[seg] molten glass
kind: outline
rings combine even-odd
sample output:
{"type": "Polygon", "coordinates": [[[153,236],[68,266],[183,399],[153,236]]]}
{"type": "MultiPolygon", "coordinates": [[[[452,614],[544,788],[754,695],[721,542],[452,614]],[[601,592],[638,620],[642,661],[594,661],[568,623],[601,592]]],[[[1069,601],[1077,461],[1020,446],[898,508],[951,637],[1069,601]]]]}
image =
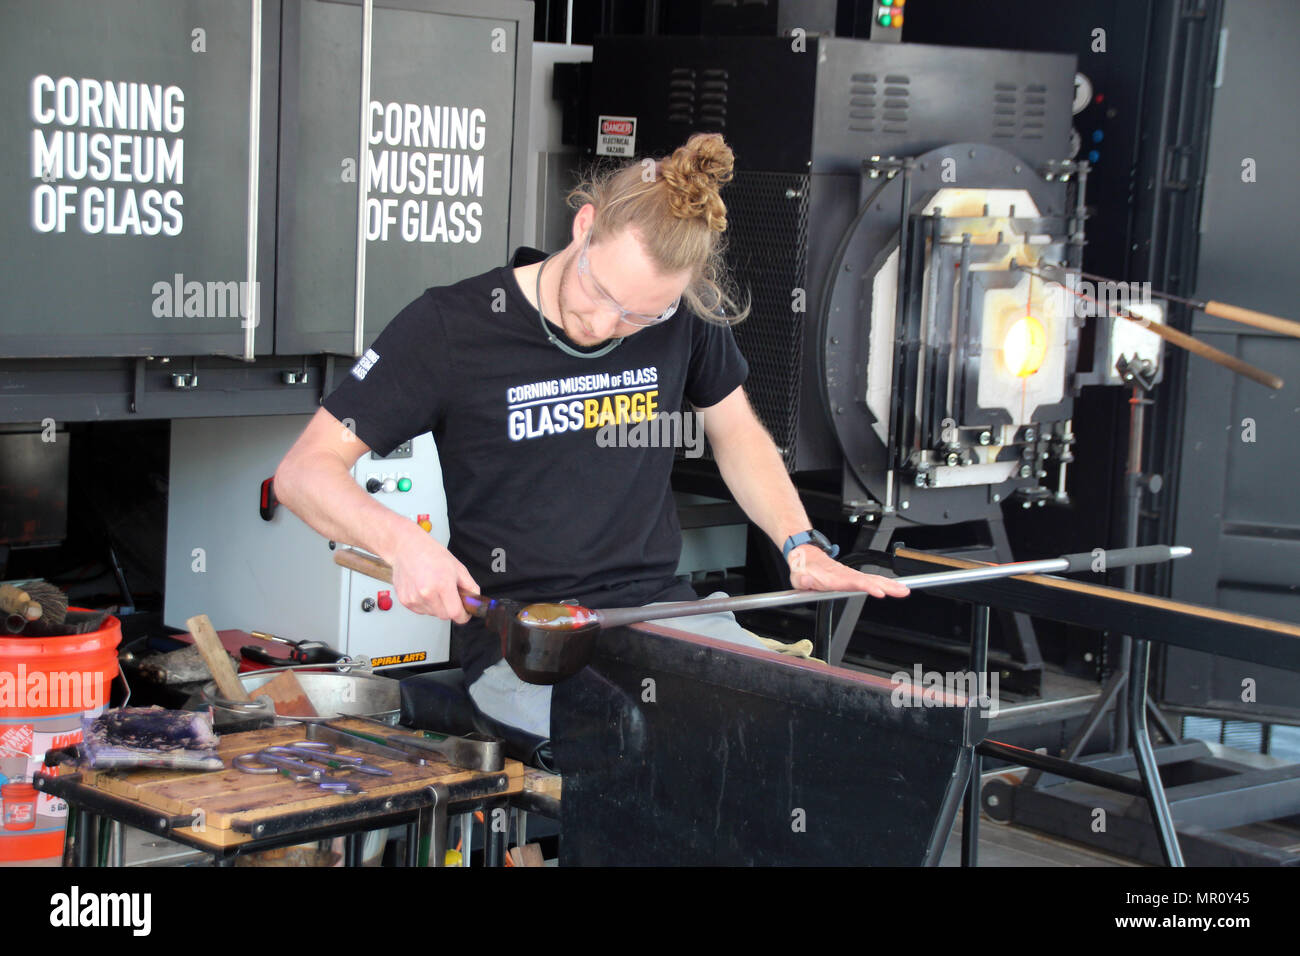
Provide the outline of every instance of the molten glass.
{"type": "Polygon", "coordinates": [[[598,621],[596,613],[582,606],[553,603],[537,603],[528,605],[518,612],[517,619],[522,623],[530,627],[551,630],[574,630],[598,621]]]}
{"type": "Polygon", "coordinates": [[[1004,360],[1009,370],[1018,377],[1024,378],[1034,374],[1038,371],[1046,357],[1047,346],[1044,326],[1038,319],[1030,315],[1025,315],[1011,326],[1004,339],[1003,348],[1004,360]]]}

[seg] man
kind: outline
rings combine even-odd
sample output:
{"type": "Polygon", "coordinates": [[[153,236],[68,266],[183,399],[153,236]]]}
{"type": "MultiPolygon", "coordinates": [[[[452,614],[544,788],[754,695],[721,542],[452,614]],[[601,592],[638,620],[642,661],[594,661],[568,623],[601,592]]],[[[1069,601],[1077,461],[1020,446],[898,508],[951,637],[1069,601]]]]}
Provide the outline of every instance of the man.
{"type": "MultiPolygon", "coordinates": [[[[275,473],[276,496],[320,534],[372,551],[393,566],[394,595],[408,609],[457,622],[452,634],[471,697],[484,713],[543,737],[549,736],[550,688],[521,683],[501,659],[497,641],[464,611],[461,591],[529,601],[575,600],[592,608],[694,599],[690,584],[674,579],[681,543],[669,481],[674,451],[664,447],[613,447],[596,437],[610,426],[632,426],[694,406],[726,484],[746,513],[787,554],[793,587],[904,596],[906,586],[838,564],[811,525],[771,438],[753,413],[742,388],[748,370],[723,316],[744,318],[729,291],[720,259],[726,212],[718,191],[732,176],[733,155],[720,136],[700,134],[660,162],[646,160],[602,175],[574,191],[571,243],[561,252],[426,292],[393,320],[304,431],[275,473]],[[414,524],[380,504],[358,486],[349,470],[371,448],[383,455],[415,434],[431,430],[438,445],[452,534],[445,548],[414,524]]],[[[672,621],[672,626],[759,647],[728,614],[672,621]]]]}

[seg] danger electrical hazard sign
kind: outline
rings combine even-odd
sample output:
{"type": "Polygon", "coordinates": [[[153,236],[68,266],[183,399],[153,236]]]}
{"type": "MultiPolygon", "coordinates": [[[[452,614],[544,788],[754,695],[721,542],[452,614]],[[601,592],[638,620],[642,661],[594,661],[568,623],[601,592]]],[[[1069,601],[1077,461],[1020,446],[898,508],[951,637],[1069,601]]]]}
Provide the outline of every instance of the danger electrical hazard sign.
{"type": "Polygon", "coordinates": [[[636,117],[600,116],[598,120],[597,155],[632,157],[635,152],[636,117]]]}

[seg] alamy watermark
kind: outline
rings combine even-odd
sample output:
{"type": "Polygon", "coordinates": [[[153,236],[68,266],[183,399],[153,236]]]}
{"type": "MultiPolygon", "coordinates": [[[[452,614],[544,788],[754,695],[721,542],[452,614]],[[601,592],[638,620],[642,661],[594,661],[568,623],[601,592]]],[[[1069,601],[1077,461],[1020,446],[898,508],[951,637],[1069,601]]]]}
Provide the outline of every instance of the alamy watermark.
{"type": "Polygon", "coordinates": [[[681,412],[662,412],[633,423],[606,424],[597,430],[596,443],[600,448],[682,448],[686,458],[698,458],[703,456],[705,437],[702,421],[698,413],[685,411],[681,412]]]}
{"type": "MultiPolygon", "coordinates": [[[[256,303],[260,294],[260,282],[234,281],[209,281],[187,280],[183,274],[177,272],[170,281],[162,280],[153,283],[151,290],[153,295],[152,314],[159,318],[240,318],[242,326],[247,327],[252,304],[256,303]]],[[[258,318],[254,318],[254,325],[258,324],[258,318]]]]}
{"type": "Polygon", "coordinates": [[[100,675],[92,671],[37,671],[29,673],[25,662],[20,662],[13,671],[0,671],[0,708],[20,708],[27,709],[50,708],[66,711],[90,711],[105,704],[105,687],[100,675]]]}
{"type": "Polygon", "coordinates": [[[949,672],[923,671],[920,664],[915,664],[912,671],[897,671],[889,677],[894,686],[890,701],[896,708],[962,706],[962,699],[979,704],[981,716],[993,718],[999,711],[999,673],[965,671],[949,672]]]}
{"type": "Polygon", "coordinates": [[[1144,316],[1132,310],[1152,307],[1155,303],[1151,290],[1151,282],[1123,282],[1105,281],[1095,282],[1081,278],[1073,273],[1067,273],[1066,287],[1073,293],[1075,314],[1079,318],[1108,317],[1117,313],[1130,312],[1141,320],[1144,316]]]}
{"type": "Polygon", "coordinates": [[[114,927],[129,928],[136,937],[151,935],[151,921],[152,897],[150,892],[83,892],[74,884],[67,893],[55,893],[50,898],[49,925],[58,928],[92,927],[99,928],[114,927]]]}

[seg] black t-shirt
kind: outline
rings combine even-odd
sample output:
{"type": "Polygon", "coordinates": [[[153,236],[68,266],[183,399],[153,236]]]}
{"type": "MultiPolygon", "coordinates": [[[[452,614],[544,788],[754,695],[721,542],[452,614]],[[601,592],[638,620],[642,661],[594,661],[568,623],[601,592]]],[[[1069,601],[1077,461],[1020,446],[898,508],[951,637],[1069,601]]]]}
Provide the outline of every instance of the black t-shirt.
{"type": "MultiPolygon", "coordinates": [[[[509,268],[500,268],[446,287],[428,289],[389,324],[323,405],[336,419],[353,419],[357,436],[381,456],[415,435],[431,430],[437,445],[448,506],[451,552],[466,566],[486,595],[530,601],[574,599],[590,607],[633,605],[683,596],[674,576],[682,540],[670,487],[674,449],[661,444],[675,433],[661,426],[685,410],[685,401],[701,409],[719,402],[745,381],[748,369],[729,328],[703,321],[684,308],[666,323],[636,332],[603,357],[577,359],[548,342],[536,309],[526,300],[509,268]],[[622,447],[608,447],[622,426],[622,447]]],[[[501,656],[498,643],[476,622],[453,629],[453,641],[470,683],[501,656]]],[[[557,327],[549,328],[573,347],[557,327]]]]}

